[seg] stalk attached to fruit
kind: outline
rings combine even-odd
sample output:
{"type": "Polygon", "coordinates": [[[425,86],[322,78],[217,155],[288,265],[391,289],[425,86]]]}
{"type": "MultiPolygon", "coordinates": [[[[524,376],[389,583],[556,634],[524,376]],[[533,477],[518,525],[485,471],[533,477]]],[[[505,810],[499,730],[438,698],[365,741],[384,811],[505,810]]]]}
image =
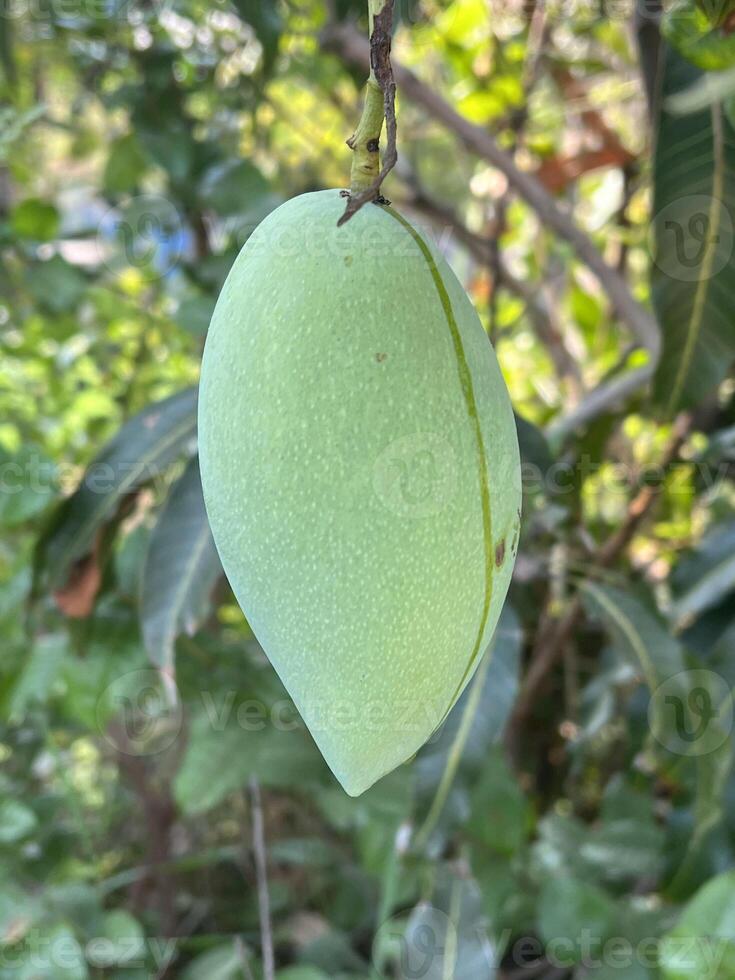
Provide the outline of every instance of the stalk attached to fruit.
{"type": "Polygon", "coordinates": [[[393,4],[393,0],[368,0],[370,44],[370,69],[362,115],[356,131],[347,142],[353,153],[348,204],[338,224],[344,224],[366,203],[379,199],[382,182],[397,162],[395,100],[395,87],[390,60],[393,4]],[[387,127],[387,143],[382,169],[380,165],[380,140],[384,119],[387,127]]]}

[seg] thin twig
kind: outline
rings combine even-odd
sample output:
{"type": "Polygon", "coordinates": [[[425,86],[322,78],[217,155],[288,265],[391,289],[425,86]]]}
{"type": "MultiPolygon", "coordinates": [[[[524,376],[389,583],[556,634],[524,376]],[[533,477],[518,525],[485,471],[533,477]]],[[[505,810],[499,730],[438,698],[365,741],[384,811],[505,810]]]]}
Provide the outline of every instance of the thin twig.
{"type": "Polygon", "coordinates": [[[249,784],[253,829],[253,846],[256,870],[261,939],[263,975],[264,980],[275,980],[275,962],[270,911],[263,815],[260,788],[257,778],[253,775],[249,784]]]}

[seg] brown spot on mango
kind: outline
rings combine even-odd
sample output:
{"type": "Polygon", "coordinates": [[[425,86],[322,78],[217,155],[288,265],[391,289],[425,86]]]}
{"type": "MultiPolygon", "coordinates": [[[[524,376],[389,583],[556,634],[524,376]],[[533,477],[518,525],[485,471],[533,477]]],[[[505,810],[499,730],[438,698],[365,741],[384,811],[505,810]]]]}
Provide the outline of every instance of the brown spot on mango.
{"type": "Polygon", "coordinates": [[[504,538],[500,540],[496,546],[495,551],[495,562],[497,568],[501,567],[505,558],[506,547],[504,538]]]}

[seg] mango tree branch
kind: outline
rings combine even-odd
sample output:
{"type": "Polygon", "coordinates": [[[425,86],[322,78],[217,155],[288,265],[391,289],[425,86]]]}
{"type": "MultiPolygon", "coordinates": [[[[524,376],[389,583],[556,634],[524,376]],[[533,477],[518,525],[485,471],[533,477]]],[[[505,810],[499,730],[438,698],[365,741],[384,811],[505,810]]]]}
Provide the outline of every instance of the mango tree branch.
{"type": "Polygon", "coordinates": [[[397,131],[395,112],[395,87],[390,59],[392,27],[393,0],[369,0],[370,44],[366,48],[369,58],[370,70],[363,112],[357,130],[347,143],[354,152],[347,208],[337,224],[344,225],[364,204],[378,199],[383,181],[397,161],[396,137],[397,131]],[[386,122],[387,140],[382,169],[380,165],[379,144],[384,118],[386,122]]]}
{"type": "MultiPolygon", "coordinates": [[[[403,95],[425,108],[432,118],[441,122],[461,140],[470,151],[486,160],[504,174],[512,187],[536,212],[544,225],[573,246],[579,259],[593,272],[620,318],[625,321],[639,342],[649,353],[651,361],[655,363],[660,355],[661,339],[659,327],[654,317],[636,301],[623,277],[606,262],[588,235],[580,229],[533,175],[519,169],[511,156],[500,148],[488,132],[464,118],[438,94],[404,66],[393,62],[392,71],[403,95]]],[[[357,65],[365,65],[370,56],[368,45],[354,26],[347,24],[332,24],[321,35],[324,47],[342,55],[345,59],[357,65]]]]}

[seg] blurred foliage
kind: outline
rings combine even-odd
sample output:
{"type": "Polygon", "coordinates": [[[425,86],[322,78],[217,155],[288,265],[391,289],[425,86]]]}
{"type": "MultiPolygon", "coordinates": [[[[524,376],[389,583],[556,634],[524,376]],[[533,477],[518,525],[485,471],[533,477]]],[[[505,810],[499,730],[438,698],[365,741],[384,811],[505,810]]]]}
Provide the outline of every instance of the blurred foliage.
{"type": "Polygon", "coordinates": [[[196,384],[203,339],[218,291],[239,248],[265,214],[291,195],[344,183],[364,75],[321,42],[330,16],[366,27],[362,0],[249,2],[74,0],[68,3],[8,3],[0,15],[0,623],[0,978],[254,978],[262,976],[260,925],[247,784],[254,776],[262,787],[278,980],[537,977],[609,980],[730,980],[735,974],[735,814],[731,689],[735,680],[733,192],[735,169],[732,9],[725,3],[666,5],[662,40],[654,13],[639,15],[643,59],[625,5],[424,0],[396,0],[394,54],[471,121],[494,135],[567,209],[659,321],[664,349],[654,382],[560,438],[553,425],[598,385],[646,358],[587,269],[487,163],[463,150],[453,133],[399,92],[401,161],[385,191],[444,251],[465,283],[494,342],[516,408],[524,465],[524,521],[515,580],[492,650],[446,723],[416,759],[355,800],[338,788],[223,581],[203,514],[196,461],[196,384]],[[527,713],[515,713],[533,665],[568,615],[571,623],[527,713]],[[626,526],[630,532],[608,561],[605,546],[626,526]],[[486,243],[497,239],[506,274],[502,275],[486,243]]]}

